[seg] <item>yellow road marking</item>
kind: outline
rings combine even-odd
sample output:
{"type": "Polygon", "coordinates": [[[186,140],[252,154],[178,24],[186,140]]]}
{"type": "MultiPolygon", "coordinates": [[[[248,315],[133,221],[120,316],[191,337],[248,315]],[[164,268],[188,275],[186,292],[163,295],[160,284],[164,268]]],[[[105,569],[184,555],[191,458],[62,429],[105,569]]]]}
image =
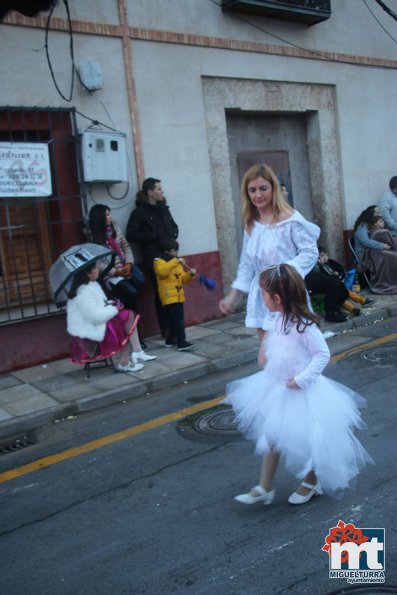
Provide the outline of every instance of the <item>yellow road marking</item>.
{"type": "MultiPolygon", "coordinates": [[[[30,473],[78,456],[142,433],[183,418],[194,413],[216,406],[225,396],[221,396],[175,412],[156,418],[114,434],[103,437],[84,444],[78,447],[68,449],[59,453],[47,456],[25,465],[0,473],[0,484],[30,473]]],[[[367,348],[390,342],[397,338],[397,333],[396,333],[370,341],[331,357],[332,364],[367,348]]]]}
{"type": "Polygon", "coordinates": [[[125,439],[183,418],[196,412],[213,407],[219,403],[224,397],[218,397],[161,417],[156,418],[114,434],[103,437],[84,444],[78,447],[68,449],[56,454],[47,456],[25,465],[0,473],[0,484],[10,480],[64,461],[125,439]]]}
{"type": "Polygon", "coordinates": [[[397,338],[397,333],[393,333],[384,337],[378,338],[363,344],[357,346],[349,350],[344,351],[339,354],[332,356],[331,363],[335,363],[352,355],[367,348],[386,343],[390,342],[397,338]]]}

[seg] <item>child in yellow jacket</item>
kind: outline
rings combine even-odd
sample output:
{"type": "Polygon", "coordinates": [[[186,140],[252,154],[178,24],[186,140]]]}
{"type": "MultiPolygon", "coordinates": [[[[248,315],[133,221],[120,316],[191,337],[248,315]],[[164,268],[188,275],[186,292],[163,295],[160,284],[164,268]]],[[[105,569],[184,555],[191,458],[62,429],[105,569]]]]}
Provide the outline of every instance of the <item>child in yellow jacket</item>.
{"type": "Polygon", "coordinates": [[[185,351],[194,347],[194,344],[186,341],[183,305],[185,298],[183,285],[195,278],[196,274],[196,269],[188,267],[183,258],[178,257],[179,246],[177,241],[172,238],[164,237],[160,242],[161,255],[154,259],[153,267],[156,275],[159,297],[162,305],[165,309],[168,321],[168,333],[165,344],[166,347],[177,346],[178,351],[185,351]]]}

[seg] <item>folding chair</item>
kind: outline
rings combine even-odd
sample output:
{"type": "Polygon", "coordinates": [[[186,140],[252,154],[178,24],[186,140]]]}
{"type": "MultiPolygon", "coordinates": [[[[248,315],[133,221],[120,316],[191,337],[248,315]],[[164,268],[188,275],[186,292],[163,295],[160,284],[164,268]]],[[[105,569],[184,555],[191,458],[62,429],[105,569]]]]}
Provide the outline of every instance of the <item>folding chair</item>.
{"type": "Polygon", "coordinates": [[[111,357],[107,357],[105,358],[100,360],[96,360],[91,362],[86,362],[84,365],[84,369],[86,374],[85,377],[86,380],[89,380],[91,371],[91,369],[96,368],[109,367],[114,371],[112,372],[116,372],[116,367],[115,369],[114,363],[111,357]]]}
{"type": "MultiPolygon", "coordinates": [[[[359,260],[355,251],[354,237],[353,235],[348,238],[348,244],[351,251],[354,257],[355,261],[355,266],[359,265],[359,260]]],[[[374,293],[370,280],[368,273],[363,269],[359,271],[359,274],[363,276],[371,292],[374,293]]]]}
{"type": "Polygon", "coordinates": [[[85,377],[87,381],[90,377],[91,370],[95,368],[110,367],[115,373],[116,369],[112,358],[112,354],[102,355],[98,354],[99,348],[99,343],[91,340],[78,338],[79,337],[72,337],[72,343],[77,343],[84,353],[85,351],[87,355],[80,358],[76,355],[71,357],[73,363],[84,365],[85,377]]]}

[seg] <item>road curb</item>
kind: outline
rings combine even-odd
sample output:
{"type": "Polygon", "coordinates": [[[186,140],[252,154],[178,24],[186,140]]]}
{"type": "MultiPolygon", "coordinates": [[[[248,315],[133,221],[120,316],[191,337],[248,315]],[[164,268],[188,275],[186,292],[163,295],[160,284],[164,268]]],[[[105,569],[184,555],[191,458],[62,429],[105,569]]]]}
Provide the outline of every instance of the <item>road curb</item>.
{"type": "Polygon", "coordinates": [[[76,415],[77,411],[75,405],[72,403],[67,403],[69,404],[56,406],[22,416],[12,420],[7,420],[4,422],[0,422],[0,440],[14,435],[33,431],[47,424],[59,419],[63,419],[69,416],[76,415]]]}

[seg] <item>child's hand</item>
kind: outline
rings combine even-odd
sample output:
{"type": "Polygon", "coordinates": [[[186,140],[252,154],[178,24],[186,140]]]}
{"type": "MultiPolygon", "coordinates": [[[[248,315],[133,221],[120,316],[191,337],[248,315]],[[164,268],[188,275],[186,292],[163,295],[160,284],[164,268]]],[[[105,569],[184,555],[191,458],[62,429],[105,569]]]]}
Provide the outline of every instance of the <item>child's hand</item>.
{"type": "Polygon", "coordinates": [[[197,272],[195,268],[193,268],[189,267],[189,273],[193,275],[196,275],[196,271],[197,272]]]}
{"type": "Polygon", "coordinates": [[[129,277],[131,274],[132,268],[132,264],[130,263],[126,263],[124,267],[124,276],[129,277]]]}
{"type": "Polygon", "coordinates": [[[265,366],[267,362],[267,359],[265,350],[265,346],[264,342],[265,336],[260,345],[260,346],[258,354],[258,365],[260,369],[263,369],[265,366]]]}
{"type": "Polygon", "coordinates": [[[296,382],[294,378],[291,378],[287,383],[287,387],[294,390],[300,390],[300,388],[298,384],[296,382]]]}
{"type": "Polygon", "coordinates": [[[185,264],[185,260],[181,257],[179,257],[178,260],[178,262],[182,264],[182,265],[185,264]]]}

